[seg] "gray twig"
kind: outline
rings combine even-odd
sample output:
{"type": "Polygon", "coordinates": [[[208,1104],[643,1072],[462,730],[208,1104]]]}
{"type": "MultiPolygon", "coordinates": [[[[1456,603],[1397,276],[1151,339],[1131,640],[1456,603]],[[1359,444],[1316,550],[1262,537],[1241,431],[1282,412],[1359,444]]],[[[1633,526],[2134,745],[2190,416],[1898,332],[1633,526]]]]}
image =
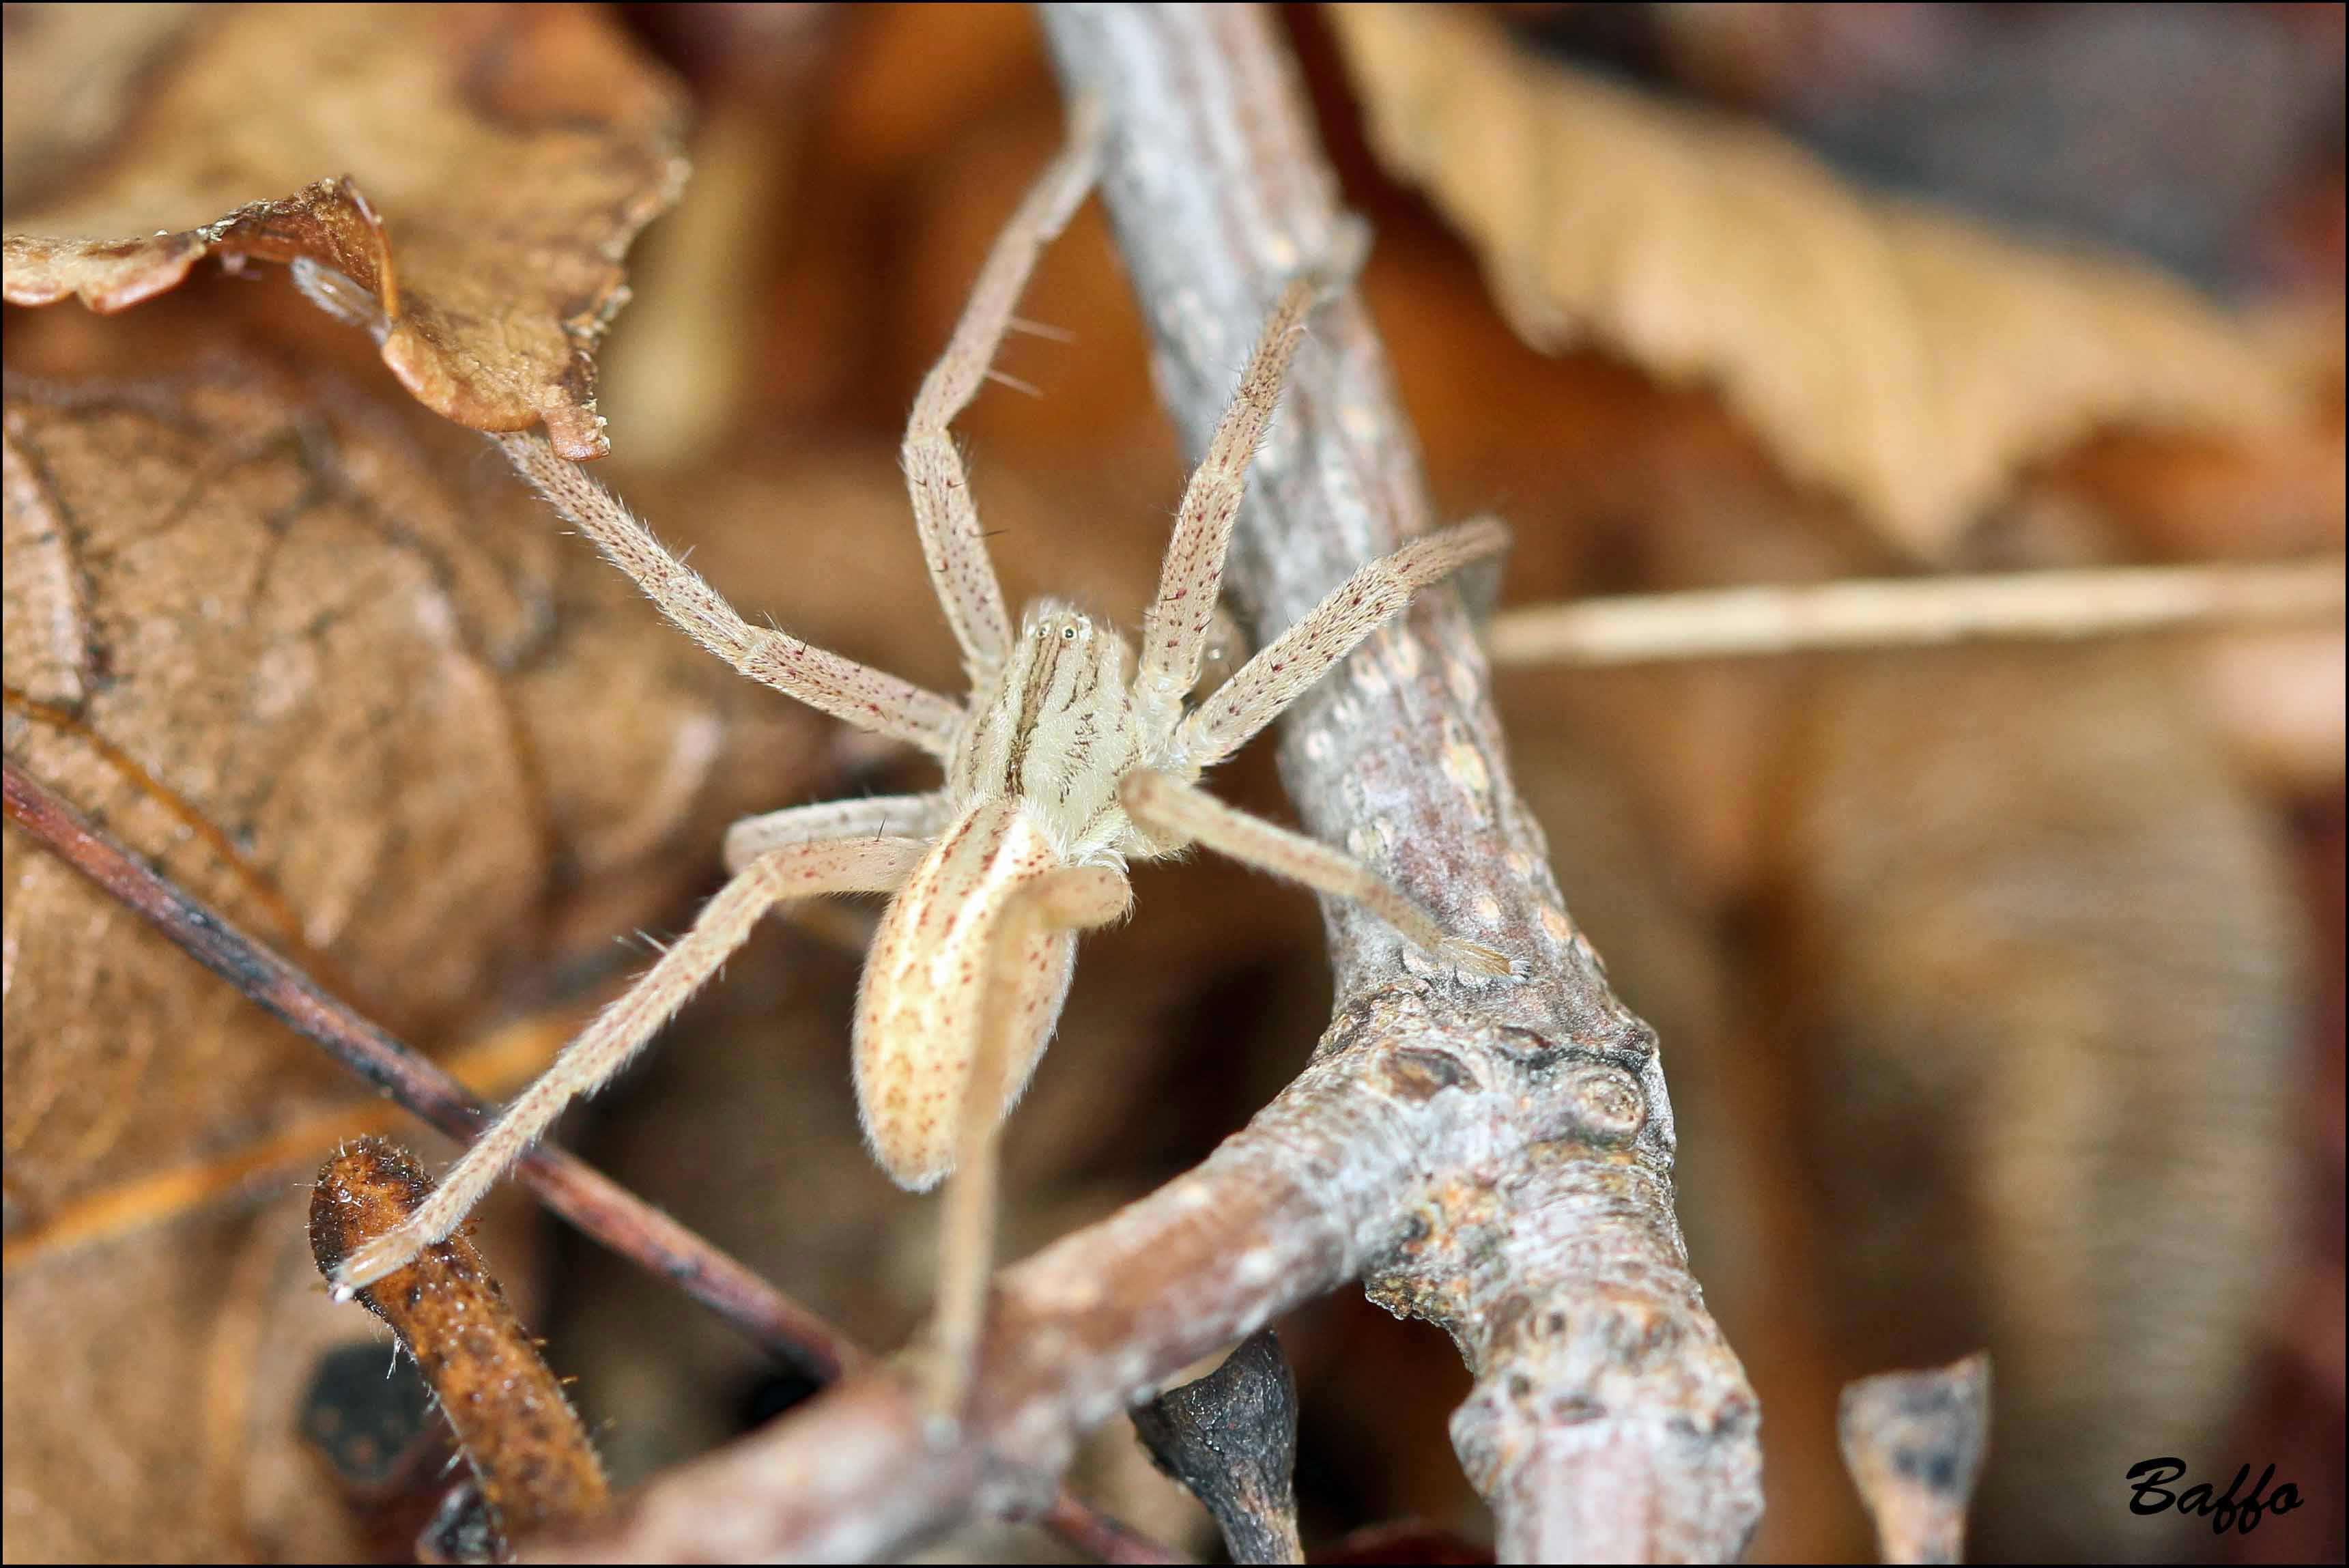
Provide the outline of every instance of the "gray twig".
{"type": "MultiPolygon", "coordinates": [[[[1370,1253],[1367,1282],[1376,1300],[1450,1329],[1479,1377],[1453,1429],[1464,1463],[1497,1513],[1504,1559],[1706,1557],[1733,1553],[1759,1517],[1755,1402],[1690,1279],[1671,1202],[1671,1115],[1651,1033],[1616,1002],[1557,894],[1539,830],[1511,788],[1475,638],[1452,594],[1437,593],[1292,710],[1281,735],[1282,778],[1309,828],[1355,850],[1472,934],[1534,960],[1531,985],[1472,989],[1421,975],[1392,934],[1358,910],[1327,903],[1342,1003],[1319,1061],[1347,1042],[1349,1016],[1386,1019],[1359,1087],[1391,1103],[1471,1100],[1459,1140],[1423,1145],[1417,1177],[1382,1193],[1399,1227],[1370,1253]]],[[[1050,8],[1046,25],[1067,85],[1112,106],[1105,193],[1126,263],[1152,320],[1161,394],[1195,451],[1277,278],[1331,242],[1340,209],[1304,97],[1269,15],[1257,7],[1071,6],[1050,8]]],[[[1413,440],[1361,299],[1350,295],[1319,315],[1238,529],[1231,583],[1264,628],[1284,625],[1360,560],[1389,550],[1433,521],[1413,440]]]]}
{"type": "MultiPolygon", "coordinates": [[[[656,1481],[578,1558],[885,1558],[976,1511],[1039,1508],[1081,1434],[1150,1396],[1182,1367],[1347,1281],[1362,1277],[1381,1303],[1446,1326],[1477,1377],[1453,1430],[1469,1473],[1495,1511],[1504,1561],[1718,1561],[1740,1552],[1760,1515],[1758,1410],[1742,1369],[1702,1306],[1671,1208],[1672,1119],[1652,1032],[1617,1002],[1558,895],[1539,830],[1509,783],[1482,655],[1455,592],[1436,590],[1289,711],[1279,748],[1284,779],[1309,830],[1360,856],[1452,924],[1524,960],[1521,980],[1479,980],[1436,968],[1383,923],[1346,904],[1326,904],[1340,1006],[1304,1074],[1200,1168],[999,1275],[966,1419],[952,1441],[929,1441],[909,1392],[887,1376],[854,1375],[771,1429],[656,1481]]],[[[1154,339],[1160,391],[1192,453],[1200,452],[1279,283],[1341,243],[1335,187],[1273,17],[1256,6],[1048,6],[1045,26],[1066,89],[1102,104],[1109,125],[1103,193],[1154,339]]],[[[1319,313],[1253,473],[1226,584],[1259,630],[1288,624],[1354,568],[1430,526],[1424,482],[1371,323],[1350,294],[1319,313]]]]}

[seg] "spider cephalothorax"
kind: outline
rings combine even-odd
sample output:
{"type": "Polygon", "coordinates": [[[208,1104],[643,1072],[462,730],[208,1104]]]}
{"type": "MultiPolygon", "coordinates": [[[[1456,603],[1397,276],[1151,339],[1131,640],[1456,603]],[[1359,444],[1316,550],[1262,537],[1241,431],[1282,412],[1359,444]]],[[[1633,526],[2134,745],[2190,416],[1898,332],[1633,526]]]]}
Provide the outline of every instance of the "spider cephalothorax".
{"type": "Polygon", "coordinates": [[[1134,701],[1132,645],[1123,634],[1057,600],[1044,599],[1028,607],[1021,629],[989,690],[973,693],[972,717],[947,763],[947,792],[957,799],[976,800],[999,795],[1021,799],[1059,855],[1069,863],[1123,866],[1126,858],[1148,858],[1152,841],[1137,832],[1116,799],[1119,781],[1136,766],[1161,766],[1168,733],[1134,701]]]}
{"type": "Polygon", "coordinates": [[[1185,699],[1198,681],[1248,459],[1266,428],[1312,304],[1345,279],[1326,272],[1292,279],[1281,292],[1230,407],[1186,490],[1157,588],[1136,643],[1058,600],[1040,600],[1012,627],[947,428],[978,390],[1042,242],[1063,224],[1093,180],[1097,138],[1081,128],[998,240],[948,349],[923,384],[904,443],[913,508],[934,586],[963,651],[972,692],[958,702],[745,621],[596,483],[533,435],[502,438],[517,469],[684,631],[740,671],[847,722],[921,747],[945,768],[936,792],[797,807],[736,823],[725,839],[730,879],[684,936],[521,1095],[410,1220],[348,1258],[336,1278],[346,1291],[378,1279],[448,1233],[571,1099],[606,1082],[779,903],[833,892],[893,894],[869,951],[859,994],[853,1059],[866,1140],[894,1179],[919,1190],[961,1166],[941,1267],[939,1397],[953,1398],[977,1333],[990,1240],[994,1132],[1047,1044],[1070,981],[1077,933],[1122,917],[1130,903],[1125,865],[1201,845],[1373,910],[1415,943],[1465,970],[1505,975],[1511,965],[1495,949],[1449,935],[1423,907],[1333,848],[1219,803],[1195,784],[1426,586],[1504,543],[1497,523],[1475,522],[1419,539],[1361,569],[1193,707],[1185,699]]]}

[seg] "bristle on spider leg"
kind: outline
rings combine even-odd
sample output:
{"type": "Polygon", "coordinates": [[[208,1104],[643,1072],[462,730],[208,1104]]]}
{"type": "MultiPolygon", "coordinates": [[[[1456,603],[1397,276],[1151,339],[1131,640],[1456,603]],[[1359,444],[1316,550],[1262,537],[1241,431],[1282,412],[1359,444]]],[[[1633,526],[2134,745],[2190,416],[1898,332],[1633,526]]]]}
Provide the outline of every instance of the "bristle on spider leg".
{"type": "Polygon", "coordinates": [[[1015,315],[1007,318],[1007,329],[1063,344],[1074,344],[1078,336],[1073,331],[1015,315]]]}
{"type": "Polygon", "coordinates": [[[981,373],[985,379],[1040,399],[1043,397],[1042,389],[1030,383],[990,366],[981,373]]]}

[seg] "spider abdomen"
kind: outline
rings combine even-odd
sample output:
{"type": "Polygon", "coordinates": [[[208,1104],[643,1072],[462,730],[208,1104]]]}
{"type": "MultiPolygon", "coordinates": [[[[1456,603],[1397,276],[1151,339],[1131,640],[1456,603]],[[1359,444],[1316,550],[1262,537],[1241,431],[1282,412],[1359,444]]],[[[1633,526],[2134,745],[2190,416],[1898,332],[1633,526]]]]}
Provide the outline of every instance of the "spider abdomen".
{"type": "Polygon", "coordinates": [[[878,1161],[900,1185],[917,1191],[933,1186],[952,1170],[959,1109],[969,1081],[986,1007],[1005,1007],[1010,1029],[999,1092],[1002,1115],[1014,1104],[1048,1043],[1070,984],[1075,944],[1072,932],[1049,932],[1017,940],[1014,952],[995,953],[996,929],[1017,894],[1064,863],[1049,836],[1016,800],[998,797],[967,807],[947,828],[893,900],[874,938],[860,986],[854,1045],[854,1077],[864,1132],[878,1161]]]}

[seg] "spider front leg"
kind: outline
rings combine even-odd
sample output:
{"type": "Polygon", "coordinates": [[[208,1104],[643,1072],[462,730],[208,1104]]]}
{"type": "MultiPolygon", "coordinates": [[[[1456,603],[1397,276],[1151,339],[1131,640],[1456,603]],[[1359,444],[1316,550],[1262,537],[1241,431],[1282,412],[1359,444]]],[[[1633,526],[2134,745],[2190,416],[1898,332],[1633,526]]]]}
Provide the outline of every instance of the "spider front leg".
{"type": "Polygon", "coordinates": [[[1206,454],[1190,477],[1161,570],[1158,592],[1144,617],[1134,691],[1146,714],[1168,715],[1196,682],[1217,609],[1220,586],[1248,464],[1261,443],[1313,307],[1358,273],[1368,245],[1368,232],[1357,220],[1341,223],[1322,267],[1291,278],[1278,296],[1206,454]]]}
{"type": "Polygon", "coordinates": [[[936,1418],[958,1416],[974,1371],[993,1262],[998,1206],[999,1154],[1006,1083],[1024,1031],[1019,986],[1006,966],[1021,962],[1040,935],[1104,926],[1126,913],[1132,892],[1123,873],[1104,867],[1064,867],[1021,884],[1008,895],[988,941],[989,970],[980,1007],[980,1034],[957,1113],[954,1170],[944,1202],[935,1325],[924,1384],[926,1408],[936,1418]]]}
{"type": "Polygon", "coordinates": [[[1012,636],[1009,616],[981,533],[963,463],[951,437],[950,423],[973,399],[1013,321],[1013,312],[1045,243],[1063,228],[1097,178],[1102,120],[1090,105],[1080,103],[1072,118],[1070,144],[1039,179],[996,241],[947,347],[923,381],[904,437],[902,457],[924,554],[937,595],[964,655],[972,687],[984,688],[1000,669],[1012,636]]]}
{"type": "Polygon", "coordinates": [[[1319,841],[1253,817],[1168,774],[1137,770],[1120,783],[1120,801],[1134,823],[1164,840],[1197,842],[1238,861],[1331,895],[1350,899],[1365,906],[1427,952],[1473,973],[1503,977],[1516,972],[1512,960],[1494,948],[1450,935],[1431,913],[1351,858],[1319,841]]]}
{"type": "Polygon", "coordinates": [[[1278,297],[1206,454],[1189,479],[1161,570],[1158,591],[1144,616],[1133,690],[1146,712],[1170,713],[1196,682],[1217,609],[1220,584],[1248,466],[1274,411],[1321,282],[1310,276],[1292,280],[1278,297]]]}
{"type": "Polygon", "coordinates": [[[542,435],[524,433],[496,438],[522,476],[636,583],[675,625],[742,673],[861,729],[907,741],[940,758],[947,757],[965,716],[961,703],[771,629],[751,626],[707,583],[676,558],[595,480],[554,452],[542,435]]]}
{"type": "Polygon", "coordinates": [[[1470,562],[1501,552],[1508,542],[1507,530],[1499,521],[1486,517],[1414,540],[1392,553],[1368,563],[1254,657],[1181,722],[1167,760],[1195,773],[1228,758],[1390,618],[1406,609],[1417,593],[1470,562]]]}
{"type": "Polygon", "coordinates": [[[905,881],[928,846],[916,839],[862,838],[842,841],[805,843],[772,851],[752,861],[716,893],[688,933],[667,949],[655,966],[600,1015],[471,1147],[431,1196],[407,1220],[351,1255],[335,1274],[335,1289],[344,1295],[391,1274],[454,1231],[492,1184],[541,1136],[573,1099],[606,1084],[745,940],[760,917],[779,903],[829,893],[892,891],[905,881]]]}

